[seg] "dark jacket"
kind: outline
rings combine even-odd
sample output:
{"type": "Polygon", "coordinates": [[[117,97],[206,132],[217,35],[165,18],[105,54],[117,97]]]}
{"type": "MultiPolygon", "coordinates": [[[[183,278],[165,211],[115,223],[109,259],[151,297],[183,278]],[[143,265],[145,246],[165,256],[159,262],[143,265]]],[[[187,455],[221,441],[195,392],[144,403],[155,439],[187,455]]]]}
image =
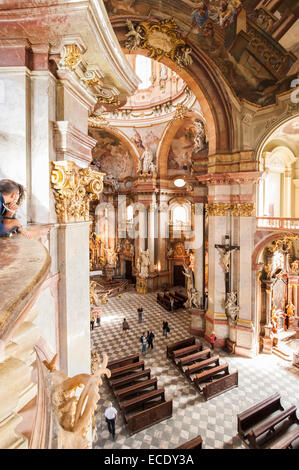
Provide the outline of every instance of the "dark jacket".
{"type": "Polygon", "coordinates": [[[155,337],[154,333],[152,332],[148,334],[147,339],[148,344],[151,344],[153,340],[155,337]]]}
{"type": "Polygon", "coordinates": [[[5,216],[6,212],[4,197],[0,191],[0,236],[7,235],[10,233],[17,231],[19,231],[18,230],[17,226],[9,231],[8,232],[3,222],[3,217],[5,216]]]}

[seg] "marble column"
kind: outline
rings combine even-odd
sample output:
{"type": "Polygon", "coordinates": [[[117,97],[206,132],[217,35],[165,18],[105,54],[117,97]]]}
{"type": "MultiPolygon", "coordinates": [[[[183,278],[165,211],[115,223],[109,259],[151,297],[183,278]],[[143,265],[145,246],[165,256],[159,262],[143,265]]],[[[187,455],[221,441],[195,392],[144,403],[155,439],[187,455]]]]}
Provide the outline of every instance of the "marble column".
{"type": "Polygon", "coordinates": [[[60,303],[59,330],[59,335],[61,370],[69,376],[72,376],[78,373],[90,373],[90,314],[89,291],[89,222],[77,222],[75,223],[60,224],[58,230],[58,253],[60,277],[59,295],[60,303]]]}

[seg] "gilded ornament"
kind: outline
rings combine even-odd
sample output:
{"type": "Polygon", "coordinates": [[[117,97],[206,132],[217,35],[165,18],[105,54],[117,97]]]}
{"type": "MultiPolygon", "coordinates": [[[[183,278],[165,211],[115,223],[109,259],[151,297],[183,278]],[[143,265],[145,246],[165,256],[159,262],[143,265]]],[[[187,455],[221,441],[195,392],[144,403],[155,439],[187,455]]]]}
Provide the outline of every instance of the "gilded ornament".
{"type": "Polygon", "coordinates": [[[208,215],[213,216],[226,216],[229,211],[231,216],[242,217],[250,217],[254,216],[255,212],[255,204],[251,203],[237,203],[233,204],[227,203],[213,203],[208,205],[208,215]]]}
{"type": "Polygon", "coordinates": [[[74,162],[68,161],[51,162],[52,167],[51,176],[51,181],[56,201],[56,211],[59,222],[64,223],[82,221],[89,221],[89,205],[92,200],[97,200],[103,190],[103,183],[104,173],[95,172],[89,168],[79,168],[74,162]]]}
{"type": "Polygon", "coordinates": [[[183,39],[178,31],[178,27],[173,18],[171,19],[163,20],[158,23],[154,23],[147,21],[141,22],[135,27],[131,21],[127,19],[127,26],[129,30],[125,37],[127,37],[126,46],[130,51],[139,48],[146,48],[149,52],[148,56],[155,60],[159,61],[165,57],[171,59],[180,68],[185,68],[193,63],[191,56],[192,50],[187,45],[184,39],[183,39]]]}
{"type": "Polygon", "coordinates": [[[82,59],[83,54],[79,48],[76,44],[73,44],[69,45],[64,45],[63,50],[62,57],[59,63],[59,69],[68,68],[72,70],[76,68],[78,66],[82,59]]]}

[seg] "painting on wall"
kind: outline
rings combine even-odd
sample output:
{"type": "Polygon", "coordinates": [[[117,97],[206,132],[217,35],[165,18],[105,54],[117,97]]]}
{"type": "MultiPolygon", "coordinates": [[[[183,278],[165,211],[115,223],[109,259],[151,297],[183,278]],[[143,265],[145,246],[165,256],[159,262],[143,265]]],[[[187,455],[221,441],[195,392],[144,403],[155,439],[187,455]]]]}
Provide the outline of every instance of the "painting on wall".
{"type": "Polygon", "coordinates": [[[93,150],[93,161],[101,171],[105,173],[109,176],[113,176],[120,181],[128,177],[132,177],[134,173],[134,160],[125,144],[116,136],[107,132],[108,131],[97,129],[90,129],[90,133],[93,138],[97,140],[97,144],[93,150]]]}
{"type": "Polygon", "coordinates": [[[135,127],[123,129],[123,131],[127,134],[130,139],[136,146],[141,156],[146,149],[150,149],[155,159],[157,147],[164,128],[164,126],[158,125],[156,126],[140,128],[135,127]]]}
{"type": "Polygon", "coordinates": [[[183,124],[179,129],[176,134],[172,142],[169,153],[168,158],[168,170],[181,170],[185,166],[189,167],[192,163],[192,161],[199,159],[208,154],[208,144],[206,143],[204,148],[200,152],[196,152],[196,141],[195,141],[197,133],[196,127],[193,119],[190,118],[185,120],[183,124]]]}

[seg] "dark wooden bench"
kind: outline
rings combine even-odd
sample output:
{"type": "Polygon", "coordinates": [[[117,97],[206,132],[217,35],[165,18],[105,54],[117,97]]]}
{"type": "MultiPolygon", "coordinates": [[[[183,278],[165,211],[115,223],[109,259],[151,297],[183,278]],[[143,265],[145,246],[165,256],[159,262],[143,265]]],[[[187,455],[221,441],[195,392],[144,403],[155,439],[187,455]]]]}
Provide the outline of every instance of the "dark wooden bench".
{"type": "Polygon", "coordinates": [[[172,356],[173,351],[186,347],[190,346],[195,345],[195,337],[193,336],[186,338],[177,342],[167,345],[166,354],[166,356],[170,359],[172,358],[171,354],[172,356]]]}
{"type": "Polygon", "coordinates": [[[121,387],[128,386],[128,384],[133,384],[138,381],[140,381],[145,378],[150,379],[151,371],[151,369],[146,369],[141,371],[127,375],[124,377],[122,377],[110,380],[109,383],[113,390],[116,390],[121,387]]]}
{"type": "Polygon", "coordinates": [[[228,374],[223,377],[216,379],[209,383],[203,386],[202,390],[205,400],[208,400],[238,386],[238,371],[228,374]]]}
{"type": "Polygon", "coordinates": [[[134,355],[126,356],[122,358],[116,359],[111,361],[107,364],[107,368],[110,370],[111,370],[122,367],[123,366],[134,363],[139,361],[139,355],[137,354],[134,355]]]}
{"type": "Polygon", "coordinates": [[[281,404],[281,399],[280,394],[277,392],[260,402],[245,410],[237,415],[237,424],[238,432],[239,436],[243,439],[247,439],[248,433],[251,429],[253,427],[272,413],[278,410],[282,410],[284,409],[281,404]]]}
{"type": "Polygon", "coordinates": [[[171,305],[170,300],[166,299],[165,296],[160,295],[162,294],[157,294],[157,302],[164,308],[169,311],[171,311],[171,305]]]}
{"type": "MultiPolygon", "coordinates": [[[[228,373],[228,369],[229,365],[230,364],[226,363],[225,364],[219,365],[211,369],[204,371],[199,374],[196,375],[194,379],[194,383],[197,387],[200,383],[207,381],[220,373],[224,372],[225,375],[229,374],[228,373]]],[[[192,366],[187,369],[190,369],[194,366],[192,366]]]]}
{"type": "Polygon", "coordinates": [[[120,406],[125,418],[126,423],[127,422],[127,418],[126,416],[127,412],[135,409],[139,407],[141,407],[144,409],[145,404],[150,401],[158,398],[162,401],[165,401],[165,390],[166,389],[163,388],[155,390],[152,391],[137,397],[122,402],[120,406]]]}
{"type": "Polygon", "coordinates": [[[158,404],[152,406],[152,407],[140,412],[126,418],[127,420],[127,428],[130,435],[137,432],[142,430],[152,425],[160,422],[171,417],[173,407],[172,400],[168,400],[158,404]]]}
{"type": "Polygon", "coordinates": [[[286,419],[288,419],[292,422],[297,422],[296,411],[296,406],[292,405],[291,407],[270,418],[265,422],[259,425],[254,427],[248,434],[248,438],[250,446],[255,449],[258,448],[257,439],[266,433],[270,433],[272,436],[275,432],[275,426],[280,423],[286,419]]]}
{"type": "Polygon", "coordinates": [[[174,449],[184,449],[188,450],[195,449],[202,449],[202,439],[200,435],[195,438],[186,442],[180,446],[174,449]]]}
{"type": "Polygon", "coordinates": [[[125,388],[123,388],[115,392],[116,397],[120,400],[124,400],[126,398],[131,395],[140,395],[140,393],[143,393],[145,389],[152,387],[156,390],[157,390],[157,378],[152,378],[130,386],[125,388]]]}
{"type": "Polygon", "coordinates": [[[298,438],[299,440],[299,426],[296,427],[286,434],[273,445],[272,444],[271,449],[292,449],[294,441],[295,442],[298,438]]]}
{"type": "Polygon", "coordinates": [[[134,370],[142,368],[140,369],[144,370],[144,361],[137,361],[139,362],[132,363],[116,369],[112,369],[111,372],[111,378],[114,378],[128,373],[134,370]]]}
{"type": "Polygon", "coordinates": [[[172,359],[175,360],[199,351],[202,351],[202,345],[199,343],[197,344],[180,349],[176,350],[172,352],[172,359]]]}
{"type": "Polygon", "coordinates": [[[188,367],[187,368],[184,372],[188,379],[192,376],[191,375],[202,370],[206,368],[211,368],[208,370],[211,370],[216,367],[219,366],[219,356],[213,356],[209,358],[201,361],[200,362],[196,362],[192,365],[188,367]]]}
{"type": "Polygon", "coordinates": [[[188,297],[183,294],[179,293],[180,292],[175,291],[175,296],[180,299],[181,299],[181,300],[184,304],[188,299],[188,297]]]}
{"type": "Polygon", "coordinates": [[[186,365],[191,364],[198,361],[199,360],[203,360],[207,359],[211,357],[211,350],[207,348],[203,350],[184,357],[178,360],[178,364],[180,368],[181,368],[186,365]]]}

